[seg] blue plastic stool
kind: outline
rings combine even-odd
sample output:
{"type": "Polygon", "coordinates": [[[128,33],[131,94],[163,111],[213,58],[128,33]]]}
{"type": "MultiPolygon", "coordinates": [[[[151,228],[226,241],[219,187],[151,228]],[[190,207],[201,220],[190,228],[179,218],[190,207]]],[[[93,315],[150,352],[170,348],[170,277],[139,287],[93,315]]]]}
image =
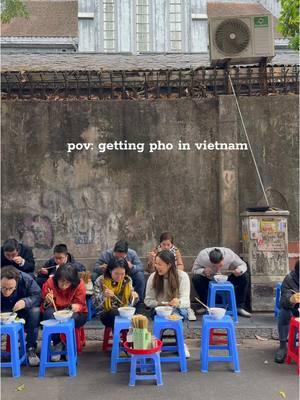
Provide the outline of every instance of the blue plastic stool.
{"type": "Polygon", "coordinates": [[[274,312],[274,316],[277,320],[278,319],[280,310],[280,305],[281,289],[282,283],[277,283],[275,289],[275,299],[274,312]]]}
{"type": "Polygon", "coordinates": [[[131,360],[130,377],[129,386],[135,386],[136,380],[156,380],[156,385],[163,385],[162,376],[161,365],[160,361],[161,361],[159,353],[154,353],[147,355],[131,355],[131,360]],[[142,373],[146,367],[147,370],[148,368],[148,372],[145,376],[141,374],[137,375],[137,371],[139,368],[142,373]],[[149,364],[147,364],[147,360],[152,360],[153,364],[150,372],[149,368],[149,364]]]}
{"type": "Polygon", "coordinates": [[[42,345],[40,361],[39,373],[39,377],[42,378],[45,376],[45,372],[46,368],[61,367],[68,367],[69,372],[69,376],[75,377],[77,373],[77,367],[76,369],[77,359],[77,355],[75,333],[75,328],[74,319],[69,320],[61,323],[53,320],[53,325],[46,325],[43,327],[42,340],[42,345]],[[66,338],[66,351],[59,352],[55,352],[51,351],[51,334],[64,334],[66,338]],[[51,355],[55,354],[67,355],[68,357],[67,361],[51,362],[51,355]]]}
{"type": "Polygon", "coordinates": [[[90,321],[96,314],[96,312],[93,306],[92,301],[92,297],[90,296],[88,297],[86,297],[86,301],[88,310],[88,316],[87,321],[90,321]]]}
{"type": "Polygon", "coordinates": [[[238,318],[236,302],[234,288],[233,284],[230,282],[222,283],[218,283],[210,281],[209,285],[208,298],[208,307],[217,307],[226,308],[226,315],[230,315],[233,319],[235,323],[238,323],[238,318]],[[216,304],[216,297],[219,296],[222,298],[222,304],[216,304]]]}
{"type": "Polygon", "coordinates": [[[25,339],[24,325],[21,323],[10,323],[8,324],[1,324],[0,328],[1,336],[6,335],[10,337],[10,352],[1,352],[1,357],[10,356],[10,362],[1,362],[0,365],[1,368],[12,368],[12,376],[15,378],[20,377],[21,373],[21,365],[27,365],[27,359],[25,339]],[[20,350],[19,347],[19,342],[20,344],[20,350]]]}
{"type": "Polygon", "coordinates": [[[120,357],[120,352],[125,349],[120,345],[120,334],[122,330],[128,330],[131,326],[131,320],[130,320],[126,318],[121,318],[120,316],[116,316],[115,319],[112,348],[111,357],[111,373],[116,373],[117,371],[117,367],[118,363],[130,362],[130,357],[120,357]]]}
{"type": "Polygon", "coordinates": [[[201,350],[200,349],[201,367],[201,372],[208,373],[208,362],[232,362],[234,366],[234,372],[239,373],[240,371],[238,353],[236,341],[235,328],[232,320],[230,316],[225,315],[223,319],[219,320],[214,320],[211,316],[205,315],[203,318],[202,327],[201,350]],[[225,345],[209,345],[210,333],[210,329],[227,329],[228,343],[225,345]],[[209,350],[228,350],[229,355],[225,356],[214,355],[214,356],[209,355],[209,350]]]}
{"type": "Polygon", "coordinates": [[[180,364],[181,372],[187,372],[187,365],[184,348],[184,339],[183,324],[182,320],[171,320],[161,317],[155,316],[154,320],[153,331],[154,336],[159,339],[161,335],[161,331],[168,329],[174,330],[176,334],[176,345],[169,346],[164,344],[162,348],[162,353],[165,351],[177,351],[179,356],[172,356],[161,357],[161,362],[176,362],[180,364]]]}

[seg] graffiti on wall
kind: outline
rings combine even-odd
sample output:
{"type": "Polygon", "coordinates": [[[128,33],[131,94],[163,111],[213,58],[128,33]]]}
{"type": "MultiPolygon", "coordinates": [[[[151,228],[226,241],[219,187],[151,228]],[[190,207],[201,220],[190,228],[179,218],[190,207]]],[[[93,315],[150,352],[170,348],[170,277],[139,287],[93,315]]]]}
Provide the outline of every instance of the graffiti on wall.
{"type": "Polygon", "coordinates": [[[28,216],[24,218],[21,222],[18,227],[18,232],[20,237],[23,242],[32,247],[39,249],[52,249],[54,242],[54,234],[53,227],[51,221],[48,216],[42,215],[36,215],[34,216],[28,216]]]}

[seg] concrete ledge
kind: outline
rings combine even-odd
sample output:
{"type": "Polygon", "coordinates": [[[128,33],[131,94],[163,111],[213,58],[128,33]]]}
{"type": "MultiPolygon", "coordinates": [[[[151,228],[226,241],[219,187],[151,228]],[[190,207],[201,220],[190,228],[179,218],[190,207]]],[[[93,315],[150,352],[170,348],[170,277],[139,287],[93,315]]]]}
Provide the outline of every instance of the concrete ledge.
{"type": "MultiPolygon", "coordinates": [[[[239,322],[236,326],[236,330],[237,338],[244,339],[255,339],[256,335],[266,339],[278,339],[277,328],[277,322],[274,317],[274,313],[258,313],[253,315],[250,319],[240,317],[239,322]]],[[[104,326],[99,319],[94,319],[86,323],[85,329],[87,340],[103,341],[104,326]]],[[[196,321],[190,321],[185,324],[184,330],[186,339],[197,339],[201,338],[201,334],[202,316],[198,316],[196,321]]],[[[150,330],[152,327],[152,321],[150,321],[150,330]]]]}

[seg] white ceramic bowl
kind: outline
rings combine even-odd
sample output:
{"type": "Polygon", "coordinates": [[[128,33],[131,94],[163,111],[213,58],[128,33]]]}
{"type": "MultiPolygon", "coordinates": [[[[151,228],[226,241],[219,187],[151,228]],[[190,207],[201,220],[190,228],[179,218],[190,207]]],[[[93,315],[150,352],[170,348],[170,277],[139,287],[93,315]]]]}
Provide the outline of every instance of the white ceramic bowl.
{"type": "Polygon", "coordinates": [[[0,313],[0,320],[3,324],[7,324],[12,322],[16,319],[17,315],[17,313],[6,312],[4,313],[0,313]]]}
{"type": "Polygon", "coordinates": [[[223,308],[219,308],[215,307],[216,308],[210,308],[210,309],[209,313],[212,318],[218,320],[222,319],[225,315],[226,311],[227,310],[223,308]]]}
{"type": "Polygon", "coordinates": [[[54,317],[57,321],[66,321],[70,319],[71,319],[72,315],[73,315],[73,311],[69,310],[60,310],[53,313],[54,317]]]}
{"type": "Polygon", "coordinates": [[[137,308],[131,307],[122,307],[118,308],[119,313],[122,318],[124,318],[131,319],[135,313],[136,309],[137,308]]]}
{"type": "Polygon", "coordinates": [[[172,311],[173,311],[173,307],[169,306],[159,306],[155,308],[156,314],[161,317],[165,318],[171,315],[172,311]]]}
{"type": "Polygon", "coordinates": [[[224,283],[228,280],[228,276],[227,275],[217,274],[218,275],[214,275],[214,280],[218,283],[224,283]]]}

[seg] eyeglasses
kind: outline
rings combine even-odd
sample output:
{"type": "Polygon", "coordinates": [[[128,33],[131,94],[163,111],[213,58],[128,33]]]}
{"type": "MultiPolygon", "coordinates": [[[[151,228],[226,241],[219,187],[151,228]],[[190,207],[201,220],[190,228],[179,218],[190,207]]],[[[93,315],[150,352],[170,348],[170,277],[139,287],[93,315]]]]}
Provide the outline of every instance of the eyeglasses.
{"type": "Polygon", "coordinates": [[[1,287],[1,291],[8,292],[13,292],[16,288],[16,286],[11,288],[1,287]]]}

